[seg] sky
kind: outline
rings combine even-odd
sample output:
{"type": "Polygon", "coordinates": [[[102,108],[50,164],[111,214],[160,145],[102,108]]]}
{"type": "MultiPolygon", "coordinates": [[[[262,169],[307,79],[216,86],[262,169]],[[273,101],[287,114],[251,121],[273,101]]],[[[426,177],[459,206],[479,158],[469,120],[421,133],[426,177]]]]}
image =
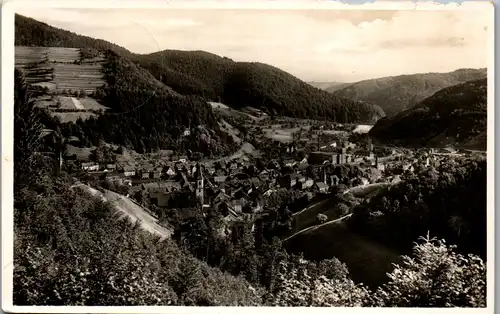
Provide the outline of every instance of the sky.
{"type": "Polygon", "coordinates": [[[166,49],[193,50],[203,50],[238,61],[261,62],[278,67],[306,81],[331,82],[351,82],[380,77],[404,74],[452,71],[459,68],[478,68],[487,67],[487,17],[483,11],[448,10],[444,11],[321,10],[178,9],[32,9],[22,8],[16,12],[54,26],[92,37],[104,39],[124,47],[135,53],[148,53],[166,49]]]}

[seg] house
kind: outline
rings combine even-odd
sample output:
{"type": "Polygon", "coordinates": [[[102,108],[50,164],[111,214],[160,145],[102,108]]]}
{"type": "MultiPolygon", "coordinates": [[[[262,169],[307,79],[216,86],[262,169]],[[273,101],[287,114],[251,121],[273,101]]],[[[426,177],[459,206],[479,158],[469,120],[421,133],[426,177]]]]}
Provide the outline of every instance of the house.
{"type": "Polygon", "coordinates": [[[251,185],[252,185],[254,189],[259,189],[262,185],[262,181],[257,177],[253,177],[251,178],[250,179],[251,185]]]}
{"type": "Polygon", "coordinates": [[[293,167],[296,163],[296,161],[292,159],[287,159],[283,160],[283,165],[286,167],[293,167]]]}
{"type": "Polygon", "coordinates": [[[280,186],[280,187],[289,188],[295,186],[296,182],[297,175],[295,174],[288,174],[279,178],[278,182],[280,186]]]}
{"type": "Polygon", "coordinates": [[[391,180],[391,184],[396,184],[402,181],[401,180],[401,179],[399,175],[394,175],[396,176],[393,176],[391,180]]]}
{"type": "Polygon", "coordinates": [[[89,171],[98,171],[99,169],[99,164],[92,162],[85,162],[81,164],[82,168],[82,170],[89,171]]]}
{"type": "Polygon", "coordinates": [[[236,162],[233,162],[229,163],[228,167],[230,170],[234,170],[238,169],[238,163],[236,162]]]}
{"type": "Polygon", "coordinates": [[[273,189],[268,189],[268,190],[261,194],[265,196],[269,196],[275,192],[273,189]]]}
{"type": "Polygon", "coordinates": [[[302,183],[302,187],[305,188],[309,188],[313,186],[314,182],[314,180],[310,178],[308,179],[302,183]]]}
{"type": "Polygon", "coordinates": [[[71,145],[78,145],[80,142],[79,138],[75,136],[71,136],[67,138],[67,143],[71,145]]]}
{"type": "Polygon", "coordinates": [[[110,163],[112,164],[107,164],[106,166],[106,170],[108,171],[112,171],[116,170],[117,167],[116,164],[114,164],[110,163]]]}
{"type": "Polygon", "coordinates": [[[106,181],[120,185],[131,185],[131,181],[130,180],[126,180],[124,175],[122,173],[112,172],[108,172],[105,179],[106,179],[106,181]]]}
{"type": "Polygon", "coordinates": [[[177,174],[176,170],[172,167],[170,167],[170,166],[166,168],[165,174],[169,177],[173,177],[177,174]]]}
{"type": "Polygon", "coordinates": [[[141,178],[144,179],[148,179],[150,175],[148,171],[146,170],[144,170],[140,172],[141,174],[141,178]]]}
{"type": "Polygon", "coordinates": [[[323,182],[316,182],[315,187],[320,193],[327,193],[329,188],[328,185],[327,185],[323,182]]]}
{"type": "Polygon", "coordinates": [[[264,180],[268,179],[269,177],[269,171],[266,169],[262,170],[259,174],[259,177],[264,180]]]}
{"type": "Polygon", "coordinates": [[[132,167],[128,166],[123,168],[124,172],[124,175],[128,177],[135,176],[136,172],[136,170],[132,167]]]}
{"type": "Polygon", "coordinates": [[[227,177],[228,176],[215,176],[213,179],[215,183],[219,184],[225,182],[227,177]]]}
{"type": "Polygon", "coordinates": [[[280,165],[278,161],[273,159],[274,160],[272,160],[267,164],[267,168],[270,169],[280,169],[280,165]]]}
{"type": "Polygon", "coordinates": [[[315,151],[317,152],[312,152],[309,156],[308,160],[310,164],[321,164],[326,160],[331,160],[335,157],[332,156],[337,155],[333,152],[327,152],[315,151]]]}
{"type": "Polygon", "coordinates": [[[298,184],[300,181],[300,183],[304,183],[306,181],[306,177],[304,176],[298,176],[296,180],[298,184]]]}
{"type": "Polygon", "coordinates": [[[232,205],[234,212],[235,212],[239,214],[242,213],[242,208],[243,206],[241,200],[234,200],[232,201],[232,205]]]}
{"type": "Polygon", "coordinates": [[[153,175],[152,173],[154,179],[160,179],[161,177],[161,169],[157,169],[153,171],[153,175]]]}

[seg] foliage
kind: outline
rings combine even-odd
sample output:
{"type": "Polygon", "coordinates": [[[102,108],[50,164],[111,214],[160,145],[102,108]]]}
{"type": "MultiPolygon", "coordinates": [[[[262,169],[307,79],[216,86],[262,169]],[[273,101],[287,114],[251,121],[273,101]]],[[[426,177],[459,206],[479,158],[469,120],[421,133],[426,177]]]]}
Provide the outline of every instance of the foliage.
{"type": "Polygon", "coordinates": [[[323,224],[324,223],[328,220],[328,218],[325,214],[319,213],[317,216],[317,220],[319,224],[323,224]]]}
{"type": "Polygon", "coordinates": [[[376,291],[373,296],[373,306],[408,307],[486,307],[486,268],[484,263],[479,257],[472,255],[465,257],[452,251],[454,246],[446,246],[444,240],[437,240],[426,237],[423,242],[414,246],[414,258],[404,256],[403,265],[396,265],[395,269],[389,274],[390,282],[376,291]]]}
{"type": "Polygon", "coordinates": [[[104,50],[109,50],[118,55],[125,58],[141,68],[165,87],[169,87],[179,93],[185,95],[197,95],[207,100],[224,102],[234,107],[252,106],[263,110],[271,115],[282,115],[294,117],[328,118],[333,121],[346,122],[373,122],[385,115],[380,107],[362,102],[356,102],[335,96],[319,89],[315,88],[285,72],[268,65],[257,63],[242,63],[201,51],[186,51],[168,50],[146,55],[136,55],[114,44],[65,31],[16,14],[16,45],[84,48],[104,50]]]}
{"type": "MultiPolygon", "coordinates": [[[[335,306],[350,307],[363,306],[365,301],[369,296],[370,291],[360,285],[355,284],[349,277],[329,278],[321,274],[311,275],[306,265],[296,268],[290,268],[289,263],[285,261],[280,263],[279,279],[275,289],[275,293],[274,297],[270,303],[274,306],[335,306]]],[[[303,264],[307,264],[307,261],[299,261],[303,264]]]]}
{"type": "Polygon", "coordinates": [[[228,145],[232,143],[232,138],[220,130],[211,107],[199,97],[186,97],[177,95],[157,81],[148,73],[138,68],[134,64],[110,52],[107,56],[107,76],[108,84],[102,101],[115,111],[77,124],[94,145],[101,139],[131,148],[140,153],[169,148],[184,151],[190,150],[201,152],[206,155],[220,155],[230,151],[228,145]],[[192,130],[190,137],[182,138],[184,129],[190,125],[192,130]]]}
{"type": "Polygon", "coordinates": [[[392,116],[410,108],[426,98],[431,96],[436,92],[442,89],[471,80],[480,79],[486,77],[486,69],[460,69],[455,71],[447,73],[433,73],[402,75],[393,77],[388,77],[366,80],[344,86],[338,90],[338,85],[326,90],[331,92],[336,96],[358,101],[365,101],[380,106],[388,116],[392,116]]]}
{"type": "Polygon", "coordinates": [[[476,138],[486,132],[487,110],[487,80],[483,79],[470,81],[443,89],[419,103],[414,107],[400,113],[393,117],[381,119],[369,132],[370,136],[382,141],[407,145],[428,146],[434,147],[448,144],[455,145],[466,145],[475,144],[470,148],[486,150],[486,137],[481,141],[476,141],[476,138]]]}
{"type": "Polygon", "coordinates": [[[454,162],[447,161],[437,168],[430,167],[415,175],[410,174],[402,177],[402,182],[395,186],[372,198],[368,204],[362,204],[354,208],[354,215],[350,222],[352,227],[359,232],[405,250],[410,248],[412,243],[421,235],[429,231],[437,236],[457,245],[462,252],[473,252],[485,258],[486,254],[486,159],[464,158],[454,162]]]}
{"type": "Polygon", "coordinates": [[[260,303],[258,286],[253,291],[243,279],[231,277],[191,257],[170,240],[158,243],[157,239],[125,221],[118,221],[113,209],[81,192],[69,188],[70,179],[64,176],[55,178],[46,175],[40,183],[33,182],[31,187],[18,192],[15,202],[15,212],[14,303],[18,305],[154,305],[256,305],[260,303]]]}
{"type": "Polygon", "coordinates": [[[35,102],[28,97],[30,97],[23,73],[16,69],[14,73],[14,136],[14,162],[16,166],[14,175],[16,183],[21,183],[24,181],[29,180],[29,176],[34,175],[36,159],[36,153],[40,144],[40,135],[42,128],[39,118],[35,109],[35,102]]]}
{"type": "Polygon", "coordinates": [[[422,243],[414,245],[414,257],[405,256],[402,265],[395,265],[395,269],[388,275],[390,279],[389,283],[380,287],[375,291],[370,291],[362,285],[355,283],[346,276],[328,277],[321,273],[312,272],[307,261],[299,259],[300,267],[290,267],[290,262],[286,260],[281,261],[278,278],[270,304],[276,306],[344,306],[409,307],[486,307],[486,271],[484,262],[479,257],[472,255],[466,257],[452,251],[454,247],[445,245],[444,240],[427,239],[422,243]]]}

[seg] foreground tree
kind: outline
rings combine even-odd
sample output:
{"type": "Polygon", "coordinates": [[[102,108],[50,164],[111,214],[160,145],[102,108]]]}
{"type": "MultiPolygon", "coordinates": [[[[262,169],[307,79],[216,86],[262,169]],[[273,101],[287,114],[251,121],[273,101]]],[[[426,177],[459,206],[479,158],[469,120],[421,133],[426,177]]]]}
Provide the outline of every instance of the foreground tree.
{"type": "Polygon", "coordinates": [[[20,184],[28,179],[33,173],[37,150],[40,144],[40,135],[42,128],[35,110],[35,103],[30,97],[27,84],[23,73],[19,70],[15,68],[14,77],[15,81],[14,94],[14,143],[15,183],[20,184]]]}
{"type": "Polygon", "coordinates": [[[486,307],[486,269],[485,264],[479,257],[474,255],[464,256],[453,252],[454,246],[447,246],[444,240],[431,239],[423,238],[423,243],[415,245],[413,258],[403,256],[403,265],[397,265],[391,274],[388,274],[390,281],[387,285],[378,289],[373,296],[373,305],[378,306],[405,307],[486,307]]]}

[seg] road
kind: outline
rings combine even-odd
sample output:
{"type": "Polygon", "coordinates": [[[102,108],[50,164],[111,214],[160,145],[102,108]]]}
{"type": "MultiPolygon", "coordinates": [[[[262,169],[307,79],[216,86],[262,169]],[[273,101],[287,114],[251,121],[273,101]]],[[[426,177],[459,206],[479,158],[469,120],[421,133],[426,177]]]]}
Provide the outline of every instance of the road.
{"type": "Polygon", "coordinates": [[[337,219],[329,221],[319,225],[314,225],[310,227],[303,229],[296,233],[284,239],[283,242],[285,242],[291,239],[296,236],[306,232],[321,228],[322,227],[331,224],[337,223],[341,221],[345,220],[352,216],[352,213],[351,213],[337,219]]]}

